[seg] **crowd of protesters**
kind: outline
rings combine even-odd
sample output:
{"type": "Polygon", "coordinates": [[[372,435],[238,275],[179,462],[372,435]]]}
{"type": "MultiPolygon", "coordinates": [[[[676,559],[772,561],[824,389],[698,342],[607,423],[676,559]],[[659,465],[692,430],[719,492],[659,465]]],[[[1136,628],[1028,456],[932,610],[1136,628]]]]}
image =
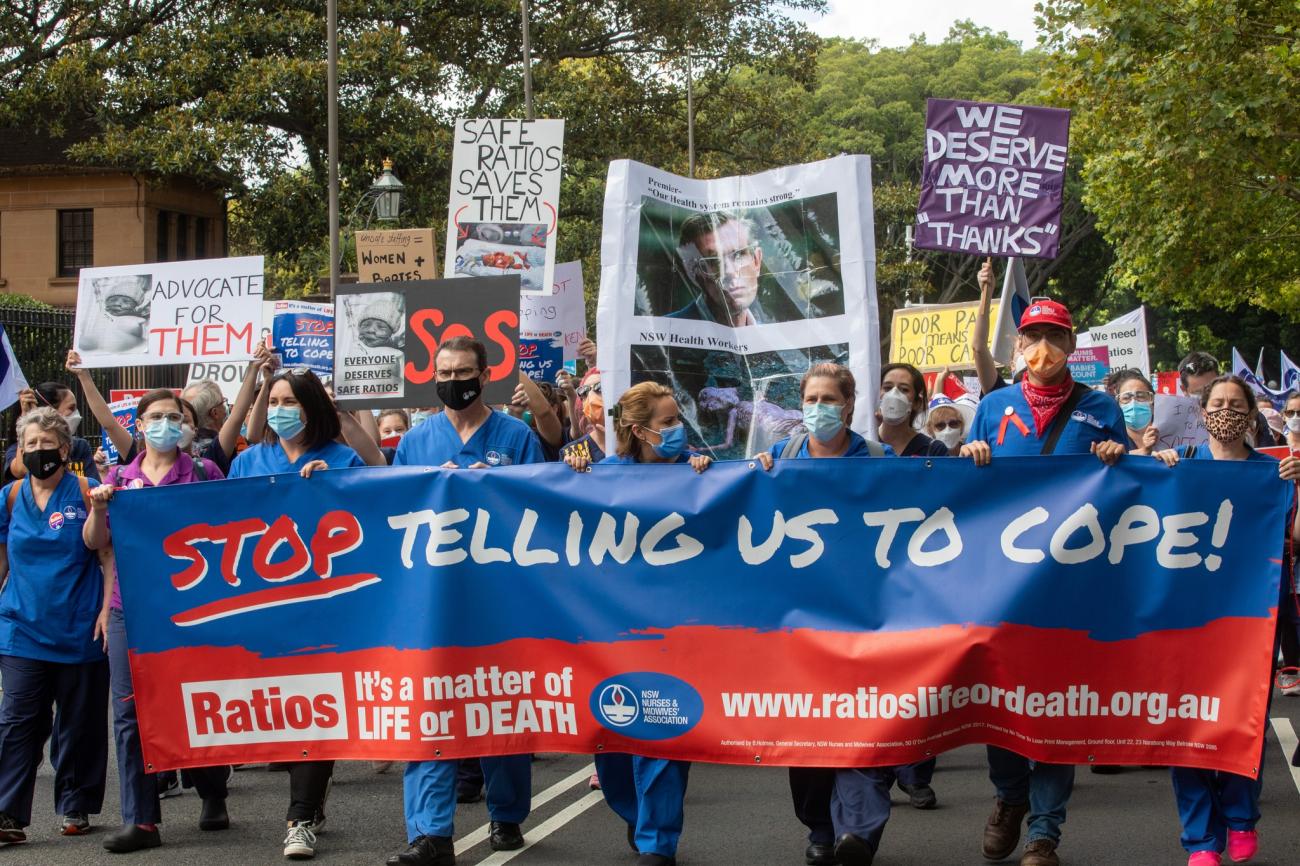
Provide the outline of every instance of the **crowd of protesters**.
{"type": "MultiPolygon", "coordinates": [[[[692,450],[674,391],[652,380],[634,385],[607,405],[590,340],[579,347],[587,372],[541,384],[522,377],[507,406],[484,403],[489,368],[483,344],[458,336],[441,343],[434,361],[440,406],[352,413],[336,409],[327,383],[308,371],[280,369],[270,350],[260,349],[232,406],[213,381],[149,392],[138,403],[135,435],[119,425],[74,351],[66,363],[77,387],[51,381],[22,394],[15,445],[5,455],[0,541],[0,673],[0,844],[25,842],[42,750],[49,741],[56,806],[65,836],[86,833],[105,796],[110,706],[123,825],[103,839],[106,850],[123,854],[161,845],[159,799],[172,784],[144,765],[107,509],[116,490],[365,466],[417,466],[466,471],[553,461],[585,473],[593,465],[688,463],[697,474],[708,472],[713,460],[692,450]],[[116,461],[78,437],[78,394],[112,439],[116,461]]],[[[905,364],[886,364],[880,376],[874,439],[850,429],[862,390],[850,370],[835,364],[814,364],[799,383],[803,427],[755,457],[766,471],[784,459],[950,457],[986,465],[1004,455],[1092,454],[1103,464],[1154,457],[1175,471],[1182,459],[1271,460],[1256,448],[1279,443],[1300,451],[1300,394],[1278,407],[1261,406],[1251,386],[1196,352],[1179,367],[1183,392],[1199,400],[1209,439],[1195,449],[1161,449],[1154,421],[1155,388],[1140,371],[1120,370],[1099,390],[1073,382],[1066,360],[1075,345],[1074,322],[1064,305],[1039,299],[1021,317],[1016,352],[1024,368],[1006,382],[987,350],[987,315],[976,326],[976,362],[981,394],[955,400],[929,391],[920,370],[905,364]]],[[[445,866],[453,863],[455,805],[486,793],[492,849],[519,850],[531,804],[531,756],[517,755],[469,761],[410,761],[403,778],[407,849],[386,859],[393,866],[445,866]]],[[[895,784],[918,810],[935,808],[934,759],[917,765],[839,769],[791,768],[794,817],[808,828],[807,864],[870,864],[881,846],[895,784]]],[[[1020,851],[1021,866],[1054,866],[1075,776],[1074,766],[1037,762],[992,745],[986,750],[994,804],[980,840],[983,857],[1000,862],[1020,851]]],[[[640,864],[673,864],[682,831],[690,762],[625,754],[600,754],[592,782],[627,825],[627,841],[640,864]]],[[[1190,866],[1248,861],[1257,851],[1260,780],[1218,772],[1173,767],[1172,790],[1190,866]]],[[[332,760],[289,763],[284,857],[314,857],[334,767],[332,760]]],[[[1290,561],[1279,570],[1278,685],[1283,696],[1300,695],[1300,625],[1290,561]]],[[[226,805],[230,766],[186,770],[183,781],[200,795],[199,828],[219,832],[231,824],[226,805]]],[[[1282,480],[1300,479],[1300,457],[1276,460],[1282,480]]],[[[993,280],[987,267],[980,280],[986,296],[993,280]]]]}

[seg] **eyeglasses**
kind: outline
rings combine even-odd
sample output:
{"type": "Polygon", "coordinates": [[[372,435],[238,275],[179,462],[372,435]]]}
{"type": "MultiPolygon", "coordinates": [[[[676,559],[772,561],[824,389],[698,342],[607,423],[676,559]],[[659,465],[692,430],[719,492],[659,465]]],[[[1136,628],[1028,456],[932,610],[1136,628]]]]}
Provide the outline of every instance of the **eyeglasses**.
{"type": "Polygon", "coordinates": [[[183,415],[178,413],[151,412],[143,416],[142,420],[147,423],[151,423],[159,421],[169,421],[175,423],[181,423],[184,419],[183,415]]]}
{"type": "Polygon", "coordinates": [[[1283,414],[1284,418],[1290,419],[1295,418],[1300,418],[1300,410],[1284,410],[1282,414],[1283,414]]]}
{"type": "Polygon", "coordinates": [[[1117,395],[1118,402],[1122,405],[1127,405],[1133,402],[1144,403],[1151,403],[1154,399],[1154,392],[1142,390],[1144,391],[1129,391],[1123,392],[1117,395]]]}
{"type": "Polygon", "coordinates": [[[701,257],[695,261],[694,265],[696,269],[716,278],[720,278],[725,273],[733,272],[741,268],[752,264],[755,257],[756,245],[752,245],[729,252],[723,256],[701,257]]]}
{"type": "Polygon", "coordinates": [[[589,393],[602,394],[601,384],[598,382],[579,387],[576,392],[579,397],[586,397],[589,393]]]}
{"type": "Polygon", "coordinates": [[[1219,369],[1219,364],[1217,360],[1211,357],[1207,357],[1198,359],[1185,365],[1181,368],[1181,372],[1191,375],[1198,375],[1210,372],[1217,372],[1219,369]]]}
{"type": "Polygon", "coordinates": [[[283,378],[289,376],[293,376],[297,377],[309,375],[313,372],[307,366],[299,366],[292,368],[287,368],[282,370],[277,373],[276,378],[283,378]]]}
{"type": "Polygon", "coordinates": [[[962,430],[964,423],[960,418],[947,421],[939,421],[933,422],[933,428],[936,432],[946,429],[962,430]]]}

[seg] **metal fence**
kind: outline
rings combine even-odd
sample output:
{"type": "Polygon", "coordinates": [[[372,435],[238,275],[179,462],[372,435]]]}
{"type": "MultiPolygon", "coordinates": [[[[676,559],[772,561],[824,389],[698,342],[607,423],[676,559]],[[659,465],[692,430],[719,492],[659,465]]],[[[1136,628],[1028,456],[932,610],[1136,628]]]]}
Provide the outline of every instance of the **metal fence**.
{"type": "MultiPolygon", "coordinates": [[[[78,398],[83,419],[77,433],[97,445],[101,427],[89,411],[74,376],[65,369],[66,356],[73,344],[74,314],[72,310],[48,310],[0,305],[0,319],[25,377],[32,386],[48,381],[62,382],[72,387],[78,398]]],[[[188,370],[186,365],[162,365],[158,366],[109,368],[90,371],[92,379],[106,400],[114,389],[141,389],[184,386],[188,370]]],[[[0,447],[5,448],[14,440],[18,409],[16,404],[0,414],[0,447]]]]}

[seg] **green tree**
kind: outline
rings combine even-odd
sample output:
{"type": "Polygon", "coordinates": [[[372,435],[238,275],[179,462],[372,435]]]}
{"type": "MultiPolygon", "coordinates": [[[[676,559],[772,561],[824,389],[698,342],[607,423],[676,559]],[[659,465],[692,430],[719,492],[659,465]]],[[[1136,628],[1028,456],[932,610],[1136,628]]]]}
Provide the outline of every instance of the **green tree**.
{"type": "Polygon", "coordinates": [[[1300,318],[1300,80],[1300,3],[1282,0],[1045,0],[1041,20],[1054,56],[1049,79],[1058,98],[1075,109],[1071,146],[1084,156],[1084,200],[1116,254],[1112,272],[1117,282],[1155,303],[1184,309],[1212,305],[1231,310],[1244,302],[1300,318]]]}

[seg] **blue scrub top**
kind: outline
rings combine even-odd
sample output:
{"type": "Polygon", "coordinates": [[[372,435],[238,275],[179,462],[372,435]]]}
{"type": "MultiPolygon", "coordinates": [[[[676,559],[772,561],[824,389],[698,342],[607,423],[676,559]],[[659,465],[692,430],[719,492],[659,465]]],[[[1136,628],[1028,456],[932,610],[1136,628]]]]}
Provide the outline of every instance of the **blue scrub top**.
{"type": "Polygon", "coordinates": [[[323,445],[307,451],[296,461],[290,461],[282,446],[278,443],[261,443],[249,447],[235,458],[227,477],[233,479],[299,472],[305,464],[314,460],[324,460],[330,469],[348,468],[367,465],[351,447],[330,440],[323,445]]]}
{"type": "MultiPolygon", "coordinates": [[[[615,454],[611,454],[599,462],[604,464],[625,465],[630,465],[642,463],[635,455],[626,456],[615,454]]],[[[671,463],[687,463],[692,455],[688,452],[683,452],[671,463]]]]}
{"type": "MultiPolygon", "coordinates": [[[[1207,442],[1197,446],[1192,454],[1185,459],[1215,459],[1210,449],[1210,444],[1207,442]]],[[[1267,461],[1278,462],[1277,459],[1247,446],[1249,451],[1246,461],[1267,461]]],[[[1185,449],[1178,449],[1179,455],[1181,458],[1185,449]]]]}
{"type": "Polygon", "coordinates": [[[540,444],[526,423],[500,412],[492,411],[489,417],[474,433],[467,442],[462,443],[460,436],[445,413],[439,413],[405,434],[399,443],[392,465],[440,466],[449,461],[464,469],[478,461],[492,467],[546,462],[540,444]]]}
{"type": "MultiPolygon", "coordinates": [[[[850,441],[848,449],[840,457],[870,457],[865,438],[850,429],[849,434],[850,441]]],[[[770,453],[774,459],[780,459],[783,451],[789,441],[789,436],[774,445],[770,453]]],[[[810,435],[802,444],[796,458],[810,458],[809,445],[810,435]]],[[[896,456],[891,446],[881,443],[884,452],[883,456],[896,456]]]]}
{"type": "MultiPolygon", "coordinates": [[[[103,576],[97,554],[86,547],[81,536],[88,515],[77,476],[67,470],[43,510],[37,508],[30,483],[12,482],[0,494],[0,542],[7,545],[9,576],[0,595],[0,654],[63,664],[77,664],[104,660],[103,649],[93,639],[94,624],[103,604],[103,576]],[[11,515],[7,506],[11,486],[22,483],[11,515]]],[[[99,483],[88,479],[91,488],[99,483]]]]}
{"type": "MultiPolygon", "coordinates": [[[[995,390],[981,400],[966,441],[984,441],[989,445],[993,455],[1020,456],[1041,455],[1043,444],[1051,425],[1044,430],[1043,437],[1037,435],[1031,410],[1020,385],[995,390]],[[1009,407],[1029,431],[1026,437],[1013,422],[1007,424],[1003,443],[998,443],[999,430],[1009,407]]],[[[1128,447],[1128,440],[1121,411],[1115,399],[1104,392],[1090,390],[1081,398],[1064,427],[1053,454],[1085,454],[1090,452],[1093,443],[1112,441],[1128,447]]]]}

